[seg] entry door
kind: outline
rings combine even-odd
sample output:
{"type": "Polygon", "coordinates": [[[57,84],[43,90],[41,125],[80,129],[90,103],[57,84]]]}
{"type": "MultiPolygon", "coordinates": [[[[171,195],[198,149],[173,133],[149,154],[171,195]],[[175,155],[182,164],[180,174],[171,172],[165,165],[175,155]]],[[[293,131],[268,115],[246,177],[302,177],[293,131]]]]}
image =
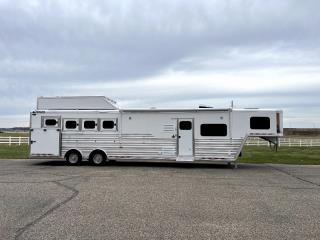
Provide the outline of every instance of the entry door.
{"type": "Polygon", "coordinates": [[[193,119],[178,119],[178,155],[181,156],[193,156],[193,119]]]}
{"type": "Polygon", "coordinates": [[[35,128],[31,130],[30,149],[30,155],[38,155],[59,156],[60,154],[60,121],[58,117],[52,117],[48,118],[42,118],[41,128],[35,128]],[[46,121],[48,123],[52,123],[52,122],[55,118],[57,122],[56,125],[46,125],[46,121]]]}

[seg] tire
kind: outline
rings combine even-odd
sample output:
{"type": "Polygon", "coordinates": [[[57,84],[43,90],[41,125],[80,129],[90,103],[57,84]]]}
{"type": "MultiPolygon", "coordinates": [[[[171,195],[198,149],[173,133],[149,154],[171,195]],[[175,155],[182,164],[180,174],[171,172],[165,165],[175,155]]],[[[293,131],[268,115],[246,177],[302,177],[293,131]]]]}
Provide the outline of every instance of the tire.
{"type": "Polygon", "coordinates": [[[71,151],[71,152],[67,154],[66,159],[67,163],[70,165],[77,165],[82,161],[82,157],[80,153],[76,151],[71,151]]]}
{"type": "Polygon", "coordinates": [[[97,166],[103,165],[106,161],[106,157],[104,153],[99,151],[97,152],[95,152],[91,155],[90,160],[91,164],[97,166]]]}

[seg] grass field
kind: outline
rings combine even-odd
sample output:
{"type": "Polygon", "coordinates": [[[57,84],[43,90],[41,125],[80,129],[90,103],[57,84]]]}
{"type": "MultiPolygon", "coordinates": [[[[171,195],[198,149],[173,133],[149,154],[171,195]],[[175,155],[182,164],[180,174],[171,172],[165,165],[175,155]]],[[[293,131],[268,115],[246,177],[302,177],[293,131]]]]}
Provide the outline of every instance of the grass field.
{"type": "MultiPolygon", "coordinates": [[[[29,148],[26,144],[19,146],[15,144],[14,144],[10,146],[4,144],[0,144],[0,159],[23,159],[28,157],[29,148]]],[[[28,137],[30,133],[26,132],[1,132],[0,135],[0,137],[10,137],[8,136],[15,137],[28,137]]]]}
{"type": "Polygon", "coordinates": [[[28,158],[29,147],[25,144],[20,146],[16,145],[12,145],[10,146],[1,144],[0,147],[0,159],[23,159],[28,158]]]}
{"type": "Polygon", "coordinates": [[[0,135],[0,137],[10,137],[8,136],[15,137],[27,137],[29,136],[29,132],[1,132],[0,135]]]}
{"type": "MultiPolygon", "coordinates": [[[[263,146],[245,146],[242,152],[242,157],[238,158],[240,163],[267,163],[290,164],[301,164],[312,165],[310,164],[320,165],[320,147],[281,147],[278,152],[272,151],[269,147],[263,146]]],[[[28,158],[28,153],[29,149],[27,145],[23,145],[19,146],[15,145],[10,146],[6,145],[0,145],[0,159],[23,159],[28,158]]]]}
{"type": "Polygon", "coordinates": [[[309,164],[309,165],[313,164],[320,165],[320,147],[283,147],[279,148],[277,152],[273,151],[269,147],[265,146],[245,146],[242,152],[242,156],[239,160],[243,163],[267,163],[290,164],[309,164]]]}

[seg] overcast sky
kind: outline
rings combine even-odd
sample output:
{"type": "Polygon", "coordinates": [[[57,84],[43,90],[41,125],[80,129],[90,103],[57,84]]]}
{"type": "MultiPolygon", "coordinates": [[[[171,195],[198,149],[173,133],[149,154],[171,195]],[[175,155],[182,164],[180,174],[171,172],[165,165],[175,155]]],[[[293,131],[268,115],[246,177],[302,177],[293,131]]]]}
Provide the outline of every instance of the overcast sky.
{"type": "Polygon", "coordinates": [[[31,0],[0,0],[0,127],[27,126],[29,112],[36,108],[36,96],[91,95],[105,95],[117,101],[120,107],[197,107],[200,103],[220,107],[229,107],[232,99],[237,107],[279,108],[284,110],[285,127],[320,127],[320,0],[276,0],[272,1],[234,0],[215,1],[211,0],[120,0],[61,1],[31,0]]]}

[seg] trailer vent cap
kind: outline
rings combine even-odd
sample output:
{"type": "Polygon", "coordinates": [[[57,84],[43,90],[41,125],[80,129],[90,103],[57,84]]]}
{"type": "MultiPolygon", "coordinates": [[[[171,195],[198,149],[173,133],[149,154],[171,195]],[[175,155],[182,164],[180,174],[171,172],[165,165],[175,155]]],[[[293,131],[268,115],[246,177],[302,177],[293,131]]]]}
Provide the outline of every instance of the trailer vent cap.
{"type": "Polygon", "coordinates": [[[206,105],[201,105],[203,104],[199,105],[199,108],[214,108],[212,106],[206,105]]]}

